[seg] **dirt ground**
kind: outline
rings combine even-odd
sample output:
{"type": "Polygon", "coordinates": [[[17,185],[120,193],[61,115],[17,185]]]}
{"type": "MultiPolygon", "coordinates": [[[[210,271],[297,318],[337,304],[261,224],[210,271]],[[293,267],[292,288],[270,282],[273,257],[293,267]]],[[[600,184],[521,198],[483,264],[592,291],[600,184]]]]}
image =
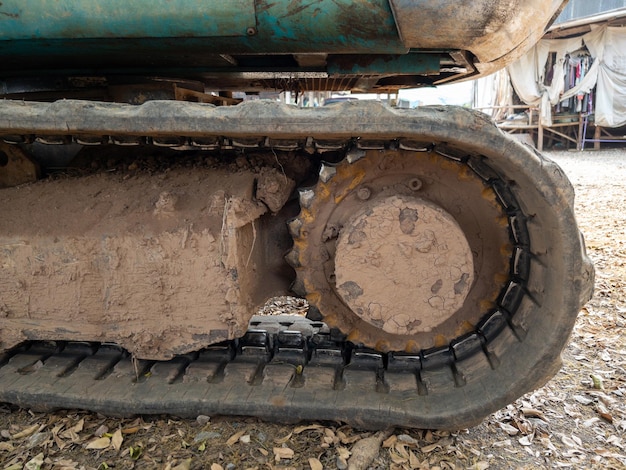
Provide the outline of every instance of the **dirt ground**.
{"type": "Polygon", "coordinates": [[[596,265],[596,288],[594,298],[581,312],[571,339],[563,355],[564,364],[559,374],[543,388],[529,394],[489,417],[477,427],[452,433],[412,429],[395,429],[376,434],[332,423],[269,424],[257,420],[200,416],[195,420],[183,420],[167,417],[116,419],[83,412],[36,413],[0,404],[0,469],[201,469],[222,470],[255,468],[334,469],[504,469],[583,468],[626,469],[626,288],[626,149],[613,150],[550,153],[570,177],[577,191],[577,212],[589,253],[596,265]]]}

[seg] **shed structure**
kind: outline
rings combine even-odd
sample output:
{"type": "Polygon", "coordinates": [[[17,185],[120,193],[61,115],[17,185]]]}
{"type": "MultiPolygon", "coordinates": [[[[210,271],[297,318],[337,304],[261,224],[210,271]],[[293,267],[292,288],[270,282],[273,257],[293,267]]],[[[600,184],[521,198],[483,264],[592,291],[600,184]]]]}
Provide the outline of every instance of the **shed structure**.
{"type": "Polygon", "coordinates": [[[592,2],[585,0],[571,0],[540,42],[518,61],[507,68],[505,78],[499,77],[495,82],[498,89],[493,100],[492,113],[501,128],[515,134],[530,135],[540,150],[545,145],[573,146],[581,150],[592,141],[597,148],[603,142],[626,142],[626,0],[603,0],[592,2]],[[512,89],[506,89],[509,76],[512,89]]]}

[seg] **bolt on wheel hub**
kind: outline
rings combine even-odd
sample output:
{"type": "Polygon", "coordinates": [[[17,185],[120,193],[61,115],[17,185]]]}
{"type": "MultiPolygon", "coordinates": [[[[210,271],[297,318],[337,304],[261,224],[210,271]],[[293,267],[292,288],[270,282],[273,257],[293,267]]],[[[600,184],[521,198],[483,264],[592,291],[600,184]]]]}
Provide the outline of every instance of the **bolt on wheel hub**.
{"type": "Polygon", "coordinates": [[[343,301],[363,320],[391,334],[413,334],[430,331],[452,316],[463,304],[475,279],[472,252],[463,232],[453,217],[434,203],[414,197],[395,195],[372,200],[353,216],[340,232],[335,260],[336,289],[343,301]]]}

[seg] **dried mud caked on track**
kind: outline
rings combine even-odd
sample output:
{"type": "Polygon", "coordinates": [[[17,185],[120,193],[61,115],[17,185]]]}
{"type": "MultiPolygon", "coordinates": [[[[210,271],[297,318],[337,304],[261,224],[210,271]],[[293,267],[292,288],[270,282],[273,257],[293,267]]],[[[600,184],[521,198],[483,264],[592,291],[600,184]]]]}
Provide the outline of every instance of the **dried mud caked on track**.
{"type": "MultiPolygon", "coordinates": [[[[596,290],[593,298],[581,312],[564,355],[562,371],[544,387],[523,397],[474,428],[453,433],[410,429],[394,429],[375,450],[379,452],[366,469],[467,469],[536,469],[567,468],[626,469],[626,409],[624,398],[626,391],[626,242],[624,205],[626,201],[626,150],[549,153],[561,166],[575,186],[577,216],[596,270],[596,290]]],[[[296,425],[278,425],[242,418],[200,417],[196,420],[181,420],[165,417],[134,419],[112,419],[89,413],[63,413],[41,414],[6,406],[0,409],[0,466],[19,469],[31,461],[31,468],[41,461],[41,468],[93,469],[100,468],[172,469],[297,468],[343,468],[356,444],[373,434],[334,423],[307,422],[296,425]]],[[[365,442],[371,448],[376,439],[365,442]]],[[[302,309],[298,302],[293,308],[302,309]]]]}

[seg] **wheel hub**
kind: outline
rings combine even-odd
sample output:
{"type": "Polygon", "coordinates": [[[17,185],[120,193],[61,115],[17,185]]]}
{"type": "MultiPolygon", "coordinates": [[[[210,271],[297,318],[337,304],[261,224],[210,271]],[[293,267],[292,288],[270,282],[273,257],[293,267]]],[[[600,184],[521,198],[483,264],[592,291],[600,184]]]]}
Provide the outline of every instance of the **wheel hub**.
{"type": "Polygon", "coordinates": [[[392,195],[371,200],[348,221],[339,234],[335,259],[336,290],[343,301],[364,321],[391,334],[413,334],[430,331],[448,319],[463,305],[474,280],[473,258],[469,244],[458,224],[452,216],[434,203],[415,197],[400,195],[392,195]]]}
{"type": "Polygon", "coordinates": [[[472,332],[502,297],[511,273],[511,226],[495,191],[466,163],[432,152],[416,152],[404,150],[372,151],[350,154],[339,165],[324,165],[320,171],[320,181],[315,187],[300,192],[301,214],[289,225],[295,244],[287,259],[297,272],[294,285],[321,314],[325,322],[345,333],[349,341],[384,351],[403,351],[414,353],[444,346],[472,332]]]}

